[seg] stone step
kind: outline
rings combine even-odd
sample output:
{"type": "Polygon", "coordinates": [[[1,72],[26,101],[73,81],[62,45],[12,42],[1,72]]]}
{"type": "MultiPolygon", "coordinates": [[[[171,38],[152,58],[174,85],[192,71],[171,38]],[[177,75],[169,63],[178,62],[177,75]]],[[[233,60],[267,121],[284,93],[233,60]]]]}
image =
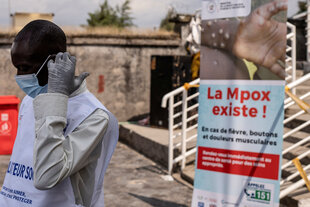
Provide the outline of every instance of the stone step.
{"type": "MultiPolygon", "coordinates": [[[[296,95],[299,97],[309,92],[310,90],[310,80],[307,81],[296,87],[296,95]]],[[[301,110],[300,109],[296,104],[292,106],[285,110],[285,116],[293,114],[301,110]]],[[[300,70],[297,70],[297,79],[301,77],[303,74],[304,73],[300,70]]],[[[310,97],[308,97],[303,100],[307,103],[310,104],[310,97]]]]}
{"type": "MultiPolygon", "coordinates": [[[[165,167],[168,167],[169,133],[167,129],[158,128],[154,127],[147,127],[129,123],[120,124],[119,137],[120,141],[128,145],[145,156],[159,163],[165,167]]],[[[195,147],[196,147],[196,139],[194,139],[187,143],[187,151],[195,147]]],[[[181,152],[181,146],[174,149],[174,157],[180,156],[181,152]]],[[[195,153],[187,158],[187,163],[189,164],[195,161],[195,153]]],[[[177,143],[181,142],[181,137],[179,136],[173,140],[177,143]]],[[[189,137],[193,135],[194,131],[190,131],[187,135],[189,137]]],[[[176,172],[179,168],[179,166],[175,166],[176,172]]],[[[175,132],[178,133],[179,131],[175,132]]]]}
{"type": "Polygon", "coordinates": [[[188,182],[193,185],[194,185],[195,168],[195,164],[189,164],[191,165],[187,165],[185,169],[182,171],[181,172],[181,177],[188,182]]]}
{"type": "Polygon", "coordinates": [[[168,130],[161,129],[157,128],[145,127],[133,124],[128,123],[120,124],[119,131],[119,140],[126,144],[140,153],[156,162],[161,164],[166,167],[168,162],[168,134],[169,136],[168,130]]]}
{"type": "MultiPolygon", "coordinates": [[[[303,110],[294,102],[294,104],[289,106],[289,107],[285,109],[285,117],[292,116],[290,115],[296,114],[294,113],[301,111],[299,110],[303,110]]],[[[310,105],[310,97],[306,97],[308,98],[303,99],[304,102],[310,105]]]]}
{"type": "Polygon", "coordinates": [[[300,85],[296,87],[296,95],[299,96],[303,95],[309,92],[309,89],[310,81],[307,81],[302,84],[304,85],[300,85]]]}
{"type": "MultiPolygon", "coordinates": [[[[285,110],[285,119],[300,112],[301,111],[303,110],[296,104],[292,106],[285,110]]],[[[300,115],[295,119],[299,120],[306,121],[310,120],[310,114],[306,113],[305,113],[301,115],[300,115]]],[[[310,98],[308,102],[308,99],[306,103],[309,103],[310,106],[310,98]]]]}
{"type": "MultiPolygon", "coordinates": [[[[294,121],[289,123],[285,124],[285,127],[289,128],[290,130],[296,128],[300,126],[306,122],[304,120],[296,119],[294,121]]],[[[303,132],[310,133],[310,125],[304,127],[299,131],[303,132]]],[[[289,131],[289,130],[286,130],[284,131],[285,133],[289,131]]],[[[306,121],[308,121],[307,119],[306,121]]]]}
{"type": "MultiPolygon", "coordinates": [[[[291,165],[287,167],[288,168],[283,169],[281,174],[281,178],[284,179],[293,174],[297,172],[298,171],[294,164],[291,165]]],[[[294,178],[293,177],[292,181],[298,181],[300,178],[300,176],[298,176],[294,178]]],[[[309,163],[305,163],[301,162],[303,168],[305,168],[308,164],[309,166],[309,163]]],[[[310,169],[306,170],[305,171],[309,176],[310,172],[310,169]]]]}
{"type": "MultiPolygon", "coordinates": [[[[290,147],[298,142],[303,140],[304,139],[308,138],[309,135],[310,137],[310,134],[307,134],[307,137],[302,137],[302,138],[294,136],[290,136],[283,140],[283,150],[285,150],[289,147],[290,147]]],[[[303,146],[307,146],[308,148],[308,142],[307,142],[302,145],[303,146]]]]}
{"type": "MultiPolygon", "coordinates": [[[[282,165],[290,161],[295,158],[301,154],[310,150],[310,142],[308,142],[304,144],[283,155],[282,160],[282,165]]],[[[310,136],[310,134],[302,131],[299,131],[284,139],[283,142],[283,149],[286,149],[291,146],[305,138],[309,136],[310,136]]],[[[295,169],[294,165],[292,165],[286,169],[282,171],[282,178],[284,178],[295,172],[296,172],[296,167],[295,169]]],[[[300,164],[307,165],[310,163],[310,155],[309,155],[299,161],[302,163],[300,164]]],[[[284,128],[285,133],[286,132],[290,130],[289,128],[284,128]]]]}
{"type": "MultiPolygon", "coordinates": [[[[298,131],[289,136],[284,139],[283,140],[283,150],[288,149],[286,148],[290,147],[298,142],[302,141],[304,139],[309,137],[310,135],[309,133],[302,131],[298,131]]],[[[301,145],[303,147],[309,148],[309,142],[307,142],[301,145]]],[[[292,129],[284,128],[284,134],[290,131],[292,129]]],[[[299,151],[293,150],[294,154],[296,151],[299,155],[300,154],[299,151]]],[[[298,147],[296,148],[298,149],[298,147]]]]}
{"type": "MultiPolygon", "coordinates": [[[[284,198],[281,199],[280,202],[283,206],[288,207],[309,207],[310,203],[310,193],[306,186],[302,186],[302,187],[293,192],[289,194],[284,198]]],[[[284,186],[281,186],[280,190],[284,189],[288,186],[292,184],[294,182],[290,183],[289,183],[284,186]]]]}
{"type": "MultiPolygon", "coordinates": [[[[303,130],[299,130],[301,131],[298,131],[294,133],[288,137],[284,138],[284,142],[285,140],[289,140],[289,137],[295,137],[295,138],[300,140],[306,137],[310,136],[309,132],[303,130]]],[[[300,125],[298,124],[294,124],[294,128],[289,128],[291,127],[284,126],[284,134],[288,133],[290,131],[300,125]]],[[[298,122],[303,120],[297,120],[298,122]]],[[[303,122],[304,124],[304,121],[303,122]]]]}
{"type": "MultiPolygon", "coordinates": [[[[298,147],[290,151],[283,155],[283,160],[291,160],[304,153],[310,150],[310,148],[305,146],[298,146],[298,147]]],[[[282,161],[283,164],[287,163],[285,162],[287,161],[282,161]]],[[[302,159],[304,159],[308,158],[306,157],[304,158],[302,159]]],[[[309,161],[310,164],[310,160],[306,160],[309,161]]]]}

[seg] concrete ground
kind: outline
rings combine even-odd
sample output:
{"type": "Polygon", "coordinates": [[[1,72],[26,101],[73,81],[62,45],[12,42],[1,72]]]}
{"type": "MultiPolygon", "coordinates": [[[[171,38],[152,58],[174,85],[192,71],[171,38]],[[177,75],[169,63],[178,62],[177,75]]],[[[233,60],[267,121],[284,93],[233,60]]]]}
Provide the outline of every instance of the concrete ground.
{"type": "Polygon", "coordinates": [[[3,182],[7,169],[10,158],[10,156],[8,155],[0,155],[0,189],[1,189],[3,182]]]}
{"type": "Polygon", "coordinates": [[[157,164],[123,144],[119,143],[112,159],[105,178],[105,205],[108,207],[112,206],[129,207],[186,207],[191,205],[192,189],[176,181],[166,181],[161,177],[166,175],[166,171],[161,166],[157,164]]]}
{"type": "MultiPolygon", "coordinates": [[[[166,172],[164,168],[157,164],[123,144],[119,142],[111,161],[106,174],[104,187],[105,191],[104,196],[106,207],[185,207],[190,206],[191,202],[192,192],[191,188],[175,180],[173,181],[167,181],[164,179],[166,172]]],[[[0,187],[2,184],[9,160],[9,156],[0,156],[0,187]]]]}

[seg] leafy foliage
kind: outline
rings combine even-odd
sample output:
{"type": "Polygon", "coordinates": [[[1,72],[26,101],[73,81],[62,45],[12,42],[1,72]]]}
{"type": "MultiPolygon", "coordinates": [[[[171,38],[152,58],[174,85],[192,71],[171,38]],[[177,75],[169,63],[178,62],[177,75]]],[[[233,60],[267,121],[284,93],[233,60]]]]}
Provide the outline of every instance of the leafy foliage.
{"type": "Polygon", "coordinates": [[[131,10],[130,4],[130,0],[125,0],[125,1],[121,6],[117,5],[116,8],[111,7],[108,2],[108,0],[105,0],[103,4],[99,5],[100,6],[99,10],[98,10],[93,13],[89,13],[89,18],[87,19],[88,25],[92,27],[107,26],[111,26],[120,28],[129,27],[134,25],[132,21],[134,19],[130,16],[131,14],[130,10],[131,10]]]}
{"type": "Polygon", "coordinates": [[[170,8],[167,13],[164,19],[162,19],[160,25],[160,29],[166,30],[169,31],[173,31],[175,26],[175,23],[171,22],[168,21],[174,16],[176,11],[175,10],[174,8],[170,8]]]}
{"type": "Polygon", "coordinates": [[[298,4],[299,8],[299,12],[297,13],[301,13],[307,11],[307,2],[301,1],[299,1],[298,4]]]}

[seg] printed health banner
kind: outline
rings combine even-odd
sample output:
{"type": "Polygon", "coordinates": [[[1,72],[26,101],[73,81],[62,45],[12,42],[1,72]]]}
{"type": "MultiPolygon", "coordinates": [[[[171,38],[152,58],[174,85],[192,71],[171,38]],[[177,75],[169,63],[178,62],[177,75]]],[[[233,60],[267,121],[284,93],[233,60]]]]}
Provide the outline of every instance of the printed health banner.
{"type": "Polygon", "coordinates": [[[247,207],[270,206],[279,206],[280,183],[281,173],[281,160],[283,128],[283,110],[285,77],[286,19],[287,1],[283,0],[229,0],[203,0],[202,17],[201,58],[198,133],[194,190],[193,194],[192,207],[205,207],[238,206],[247,207]]]}

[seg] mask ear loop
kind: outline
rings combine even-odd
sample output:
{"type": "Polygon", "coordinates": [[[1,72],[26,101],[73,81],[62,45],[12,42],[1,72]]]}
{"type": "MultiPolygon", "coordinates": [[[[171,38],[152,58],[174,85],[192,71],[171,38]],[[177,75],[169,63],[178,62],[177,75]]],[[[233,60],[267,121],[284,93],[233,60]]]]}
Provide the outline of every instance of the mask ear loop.
{"type": "Polygon", "coordinates": [[[44,67],[46,63],[52,55],[49,55],[41,66],[37,73],[35,74],[36,78],[39,73],[44,67]]]}

